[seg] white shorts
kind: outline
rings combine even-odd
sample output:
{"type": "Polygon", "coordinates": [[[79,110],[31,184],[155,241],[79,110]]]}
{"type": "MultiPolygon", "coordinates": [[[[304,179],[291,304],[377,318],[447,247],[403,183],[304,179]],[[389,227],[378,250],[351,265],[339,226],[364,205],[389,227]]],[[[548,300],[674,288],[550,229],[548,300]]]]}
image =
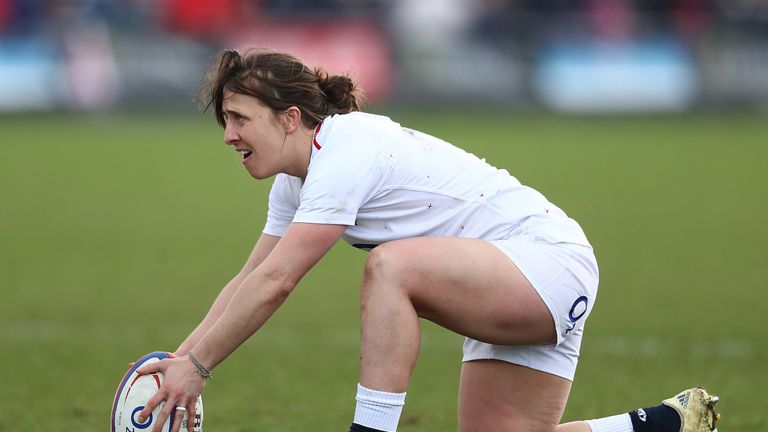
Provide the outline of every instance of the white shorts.
{"type": "Polygon", "coordinates": [[[594,305],[598,287],[599,274],[596,260],[591,247],[568,243],[550,243],[523,236],[490,242],[507,255],[516,265],[536,290],[548,308],[554,320],[557,334],[557,344],[505,346],[488,344],[467,338],[464,344],[463,361],[486,359],[496,359],[524,366],[573,380],[578,360],[584,324],[594,305]]]}

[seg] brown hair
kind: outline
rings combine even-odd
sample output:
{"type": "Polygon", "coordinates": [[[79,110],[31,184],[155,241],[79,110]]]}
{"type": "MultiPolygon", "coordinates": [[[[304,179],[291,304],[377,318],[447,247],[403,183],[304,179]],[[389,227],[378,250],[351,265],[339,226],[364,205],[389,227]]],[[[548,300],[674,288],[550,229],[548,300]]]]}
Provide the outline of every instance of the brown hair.
{"type": "Polygon", "coordinates": [[[252,49],[243,54],[233,49],[227,49],[218,55],[204,76],[198,98],[205,111],[213,105],[217,122],[224,128],[226,123],[222,107],[225,90],[255,97],[276,113],[284,111],[292,106],[298,107],[302,114],[302,122],[309,127],[313,127],[322,121],[327,115],[348,113],[359,110],[363,97],[362,92],[349,76],[341,75],[329,75],[321,66],[311,69],[293,55],[261,49],[252,49]]]}

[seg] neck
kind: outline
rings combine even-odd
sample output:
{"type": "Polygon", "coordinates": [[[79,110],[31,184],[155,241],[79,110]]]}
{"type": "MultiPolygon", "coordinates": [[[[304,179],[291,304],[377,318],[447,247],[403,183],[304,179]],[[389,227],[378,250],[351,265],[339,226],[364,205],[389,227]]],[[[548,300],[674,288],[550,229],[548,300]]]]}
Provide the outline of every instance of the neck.
{"type": "Polygon", "coordinates": [[[308,167],[312,149],[313,129],[307,127],[302,125],[292,133],[286,135],[286,141],[284,145],[286,149],[292,149],[294,157],[291,158],[290,166],[286,169],[285,173],[289,175],[301,178],[302,180],[306,178],[308,171],[308,167]]]}

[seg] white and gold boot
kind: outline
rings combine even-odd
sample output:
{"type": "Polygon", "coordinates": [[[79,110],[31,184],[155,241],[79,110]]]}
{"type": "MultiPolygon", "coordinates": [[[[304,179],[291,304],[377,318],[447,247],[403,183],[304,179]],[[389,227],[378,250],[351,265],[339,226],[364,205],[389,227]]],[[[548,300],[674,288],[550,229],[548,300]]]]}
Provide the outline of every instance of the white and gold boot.
{"type": "Polygon", "coordinates": [[[717,432],[716,424],[720,416],[715,410],[714,406],[720,400],[717,396],[711,395],[701,387],[697,387],[685,390],[673,397],[665,400],[661,403],[676,410],[680,416],[681,422],[680,432],[717,432]]]}

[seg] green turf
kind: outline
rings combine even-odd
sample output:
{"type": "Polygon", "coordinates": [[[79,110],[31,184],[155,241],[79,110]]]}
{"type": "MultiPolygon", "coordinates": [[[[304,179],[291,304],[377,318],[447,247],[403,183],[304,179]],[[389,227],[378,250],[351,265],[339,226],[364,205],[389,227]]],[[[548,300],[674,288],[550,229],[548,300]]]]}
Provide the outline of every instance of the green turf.
{"type": "MultiPolygon", "coordinates": [[[[197,323],[222,285],[237,271],[263,226],[269,183],[250,180],[211,117],[154,114],[85,116],[0,116],[0,431],[106,430],[114,390],[128,362],[151,350],[172,350],[197,323]]],[[[649,118],[569,118],[501,112],[399,111],[396,118],[406,125],[434,133],[509,169],[522,181],[537,188],[582,223],[594,245],[601,265],[600,297],[587,327],[581,362],[564,420],[610,415],[658,401],[689,385],[705,385],[721,395],[722,431],[766,431],[768,337],[764,324],[768,299],[768,173],[768,117],[756,115],[704,115],[649,118]]],[[[207,431],[255,431],[346,430],[353,412],[358,352],[358,283],[365,254],[341,243],[304,281],[270,323],[218,368],[205,393],[207,431]]],[[[401,431],[456,431],[455,406],[462,339],[425,322],[423,347],[403,416],[401,431]]]]}

